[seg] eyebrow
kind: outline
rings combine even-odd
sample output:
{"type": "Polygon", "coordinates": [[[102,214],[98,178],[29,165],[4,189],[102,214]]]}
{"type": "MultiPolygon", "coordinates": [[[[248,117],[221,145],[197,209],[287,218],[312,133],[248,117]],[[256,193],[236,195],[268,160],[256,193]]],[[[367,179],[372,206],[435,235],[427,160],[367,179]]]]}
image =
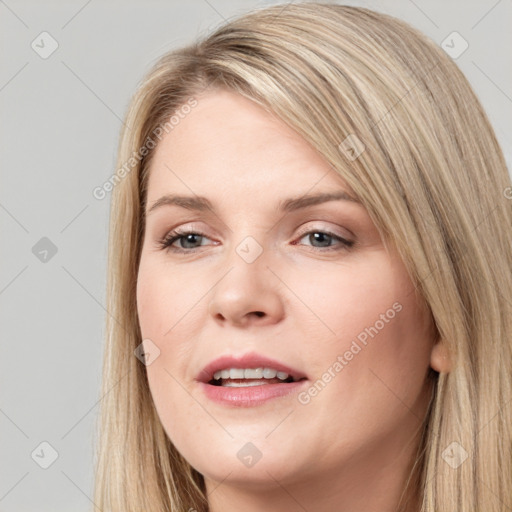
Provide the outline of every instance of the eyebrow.
{"type": "MultiPolygon", "coordinates": [[[[327,202],[336,200],[352,202],[361,205],[361,202],[344,191],[328,192],[311,195],[306,195],[283,200],[278,203],[278,211],[286,212],[290,212],[327,202]]],[[[207,198],[200,196],[184,196],[168,194],[161,197],[153,203],[146,213],[149,214],[161,207],[175,205],[189,210],[198,211],[215,210],[212,204],[207,198]]]]}

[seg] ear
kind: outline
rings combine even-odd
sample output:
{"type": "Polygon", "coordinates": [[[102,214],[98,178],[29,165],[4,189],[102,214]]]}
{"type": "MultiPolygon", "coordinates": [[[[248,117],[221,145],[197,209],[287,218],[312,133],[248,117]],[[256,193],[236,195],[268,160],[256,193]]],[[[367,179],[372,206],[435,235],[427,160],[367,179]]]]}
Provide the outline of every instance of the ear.
{"type": "Polygon", "coordinates": [[[430,360],[430,366],[436,371],[440,373],[447,373],[451,371],[452,367],[452,359],[445,342],[441,338],[433,345],[430,360]]]}

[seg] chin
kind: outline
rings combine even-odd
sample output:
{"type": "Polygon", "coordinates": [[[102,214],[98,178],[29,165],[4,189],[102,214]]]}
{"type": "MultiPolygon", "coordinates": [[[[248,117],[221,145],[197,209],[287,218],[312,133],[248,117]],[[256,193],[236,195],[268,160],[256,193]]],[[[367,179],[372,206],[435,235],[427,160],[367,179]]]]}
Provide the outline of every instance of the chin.
{"type": "Polygon", "coordinates": [[[248,489],[267,489],[270,487],[278,487],[284,483],[294,479],[295,474],[289,463],[285,465],[280,461],[275,461],[267,460],[265,463],[262,459],[251,467],[247,467],[238,461],[228,464],[223,465],[222,469],[206,461],[202,471],[197,467],[197,470],[206,478],[216,482],[229,482],[230,485],[244,487],[248,489]]]}
{"type": "Polygon", "coordinates": [[[211,445],[194,449],[193,453],[186,450],[181,452],[186,460],[200,473],[206,478],[217,482],[228,481],[233,485],[241,485],[249,487],[265,487],[277,485],[276,481],[280,482],[293,480],[299,471],[296,457],[299,446],[291,453],[276,446],[270,446],[269,442],[264,441],[265,434],[260,437],[261,441],[247,441],[247,436],[242,440],[238,437],[220,445],[213,441],[211,445]],[[293,460],[293,467],[289,464],[293,460]]]}

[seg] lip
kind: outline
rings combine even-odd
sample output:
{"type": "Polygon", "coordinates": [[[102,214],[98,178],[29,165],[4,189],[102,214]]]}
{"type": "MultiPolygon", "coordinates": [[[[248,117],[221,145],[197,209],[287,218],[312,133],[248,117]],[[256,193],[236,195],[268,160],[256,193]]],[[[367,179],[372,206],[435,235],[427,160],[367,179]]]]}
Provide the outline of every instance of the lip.
{"type": "Polygon", "coordinates": [[[296,380],[300,379],[307,378],[305,374],[276,360],[264,356],[256,353],[248,353],[237,357],[230,355],[222,356],[212,361],[203,368],[196,378],[199,382],[206,383],[213,379],[215,371],[231,368],[254,368],[263,367],[272,368],[278,371],[284,372],[291,376],[296,380]]]}
{"type": "Polygon", "coordinates": [[[304,379],[296,382],[287,383],[265,384],[255,386],[235,388],[237,387],[228,387],[216,386],[201,382],[199,384],[206,397],[210,400],[224,406],[245,407],[253,407],[261,405],[268,401],[279,397],[294,396],[303,388],[309,385],[308,380],[304,379]]]}
{"type": "Polygon", "coordinates": [[[212,361],[201,371],[197,377],[200,387],[208,399],[225,406],[246,407],[258,406],[269,400],[280,397],[284,397],[298,391],[303,387],[308,385],[308,379],[305,374],[280,362],[255,353],[250,353],[237,357],[230,355],[222,356],[212,361]],[[216,386],[209,384],[216,371],[228,368],[256,368],[259,367],[267,367],[287,373],[295,379],[301,379],[294,382],[286,383],[271,383],[245,387],[228,387],[216,386]]]}

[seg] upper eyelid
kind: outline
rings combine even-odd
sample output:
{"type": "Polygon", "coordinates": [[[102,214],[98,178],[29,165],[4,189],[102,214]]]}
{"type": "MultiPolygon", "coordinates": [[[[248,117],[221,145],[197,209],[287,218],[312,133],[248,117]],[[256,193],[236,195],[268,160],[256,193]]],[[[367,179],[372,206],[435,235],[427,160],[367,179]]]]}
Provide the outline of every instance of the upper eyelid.
{"type": "MultiPolygon", "coordinates": [[[[195,225],[196,220],[191,222],[180,225],[167,230],[165,234],[178,231],[182,233],[194,233],[201,234],[206,237],[210,238],[205,232],[206,230],[199,227],[195,225]]],[[[328,226],[316,225],[309,226],[310,223],[321,223],[327,221],[317,220],[310,220],[305,224],[309,224],[303,228],[298,229],[302,233],[306,233],[311,230],[326,231],[334,232],[340,229],[340,226],[336,228],[332,228],[328,226]]],[[[355,236],[348,228],[344,227],[342,229],[348,233],[348,236],[355,236]]],[[[339,236],[344,236],[346,235],[340,234],[339,236]]],[[[231,233],[232,231],[230,228],[229,230],[231,233]]]]}

